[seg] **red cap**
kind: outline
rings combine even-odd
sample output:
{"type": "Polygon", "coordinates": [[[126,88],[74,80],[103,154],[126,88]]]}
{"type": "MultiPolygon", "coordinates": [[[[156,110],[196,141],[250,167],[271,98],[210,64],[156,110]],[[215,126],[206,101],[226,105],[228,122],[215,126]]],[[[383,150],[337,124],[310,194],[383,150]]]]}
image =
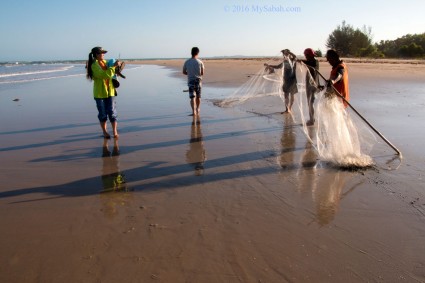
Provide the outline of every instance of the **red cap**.
{"type": "Polygon", "coordinates": [[[308,48],[304,50],[304,55],[306,56],[308,55],[313,57],[316,56],[315,52],[312,50],[314,49],[308,48]]]}

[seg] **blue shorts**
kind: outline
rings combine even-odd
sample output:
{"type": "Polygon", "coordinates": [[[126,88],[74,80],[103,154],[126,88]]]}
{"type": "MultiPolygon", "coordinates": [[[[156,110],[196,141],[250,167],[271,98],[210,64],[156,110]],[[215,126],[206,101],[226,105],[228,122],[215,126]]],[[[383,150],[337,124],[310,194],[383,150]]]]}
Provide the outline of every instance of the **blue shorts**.
{"type": "Polygon", "coordinates": [[[194,79],[189,81],[188,83],[189,91],[189,98],[192,99],[196,96],[196,97],[201,98],[201,90],[202,88],[201,79],[197,78],[199,79],[194,79]]]}
{"type": "Polygon", "coordinates": [[[106,122],[109,116],[110,123],[111,122],[115,122],[117,119],[117,114],[115,104],[116,106],[115,97],[109,97],[107,98],[95,98],[96,104],[98,111],[98,118],[100,122],[106,122]]]}

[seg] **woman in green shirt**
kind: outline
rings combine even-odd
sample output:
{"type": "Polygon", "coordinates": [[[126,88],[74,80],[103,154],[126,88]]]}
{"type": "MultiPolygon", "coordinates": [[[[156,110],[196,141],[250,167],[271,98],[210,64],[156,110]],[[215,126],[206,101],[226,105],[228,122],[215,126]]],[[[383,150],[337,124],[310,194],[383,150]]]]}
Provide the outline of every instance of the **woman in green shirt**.
{"type": "Polygon", "coordinates": [[[117,125],[117,114],[115,104],[116,104],[115,99],[116,93],[112,82],[112,78],[115,74],[115,68],[119,63],[117,60],[112,67],[107,67],[106,62],[104,59],[104,54],[108,52],[101,47],[94,47],[91,51],[87,65],[87,79],[92,80],[93,82],[93,93],[98,111],[98,117],[104,138],[109,138],[111,137],[107,130],[107,119],[109,118],[112,128],[114,138],[118,138],[117,125]]]}

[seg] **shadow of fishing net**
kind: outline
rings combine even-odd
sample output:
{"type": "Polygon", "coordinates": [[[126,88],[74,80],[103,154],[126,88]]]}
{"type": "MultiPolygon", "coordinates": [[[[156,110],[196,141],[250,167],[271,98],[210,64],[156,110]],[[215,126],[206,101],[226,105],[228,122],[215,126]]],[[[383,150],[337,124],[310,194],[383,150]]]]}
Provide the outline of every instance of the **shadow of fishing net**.
{"type": "MultiPolygon", "coordinates": [[[[374,166],[374,162],[370,154],[373,148],[378,142],[375,135],[363,121],[353,112],[349,108],[345,108],[341,98],[336,95],[331,87],[320,87],[327,85],[324,80],[313,79],[306,65],[301,62],[294,62],[291,66],[295,72],[298,91],[295,96],[292,112],[293,118],[295,124],[300,124],[303,131],[318,153],[320,160],[330,163],[335,166],[353,170],[374,166]],[[314,89],[314,113],[315,121],[313,129],[306,124],[310,117],[307,96],[307,90],[314,89]]],[[[271,116],[275,114],[280,114],[285,108],[282,88],[285,69],[279,69],[271,70],[265,67],[260,70],[230,96],[224,100],[218,101],[214,104],[221,107],[237,107],[243,110],[261,115],[271,116]]],[[[281,62],[281,58],[276,57],[266,63],[276,65],[281,62]]]]}

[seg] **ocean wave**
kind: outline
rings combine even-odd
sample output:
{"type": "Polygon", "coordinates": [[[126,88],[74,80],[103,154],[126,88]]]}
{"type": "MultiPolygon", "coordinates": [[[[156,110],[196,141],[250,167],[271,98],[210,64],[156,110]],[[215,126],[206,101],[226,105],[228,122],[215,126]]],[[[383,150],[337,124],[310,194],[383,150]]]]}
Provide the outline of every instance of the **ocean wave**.
{"type": "MultiPolygon", "coordinates": [[[[8,73],[2,73],[0,68],[0,85],[13,84],[25,83],[39,81],[62,78],[81,76],[86,76],[86,71],[83,64],[60,66],[56,65],[54,66],[51,64],[45,66],[50,69],[43,68],[41,69],[34,64],[30,65],[32,66],[28,66],[24,69],[17,67],[19,70],[13,70],[8,73]]],[[[137,65],[127,64],[125,71],[130,71],[136,69],[142,68],[142,65],[137,65]]],[[[21,67],[24,65],[20,65],[21,67]]]]}
{"type": "Polygon", "coordinates": [[[0,74],[0,78],[12,77],[17,76],[22,76],[35,75],[51,73],[68,71],[69,70],[75,66],[71,65],[72,66],[68,66],[51,70],[40,70],[23,72],[4,74],[0,74]]]}
{"type": "Polygon", "coordinates": [[[22,80],[6,81],[0,81],[0,85],[3,84],[21,83],[31,82],[38,81],[54,79],[60,78],[73,77],[79,76],[83,76],[86,74],[69,74],[71,75],[57,76],[53,77],[37,78],[31,78],[22,80]]]}

